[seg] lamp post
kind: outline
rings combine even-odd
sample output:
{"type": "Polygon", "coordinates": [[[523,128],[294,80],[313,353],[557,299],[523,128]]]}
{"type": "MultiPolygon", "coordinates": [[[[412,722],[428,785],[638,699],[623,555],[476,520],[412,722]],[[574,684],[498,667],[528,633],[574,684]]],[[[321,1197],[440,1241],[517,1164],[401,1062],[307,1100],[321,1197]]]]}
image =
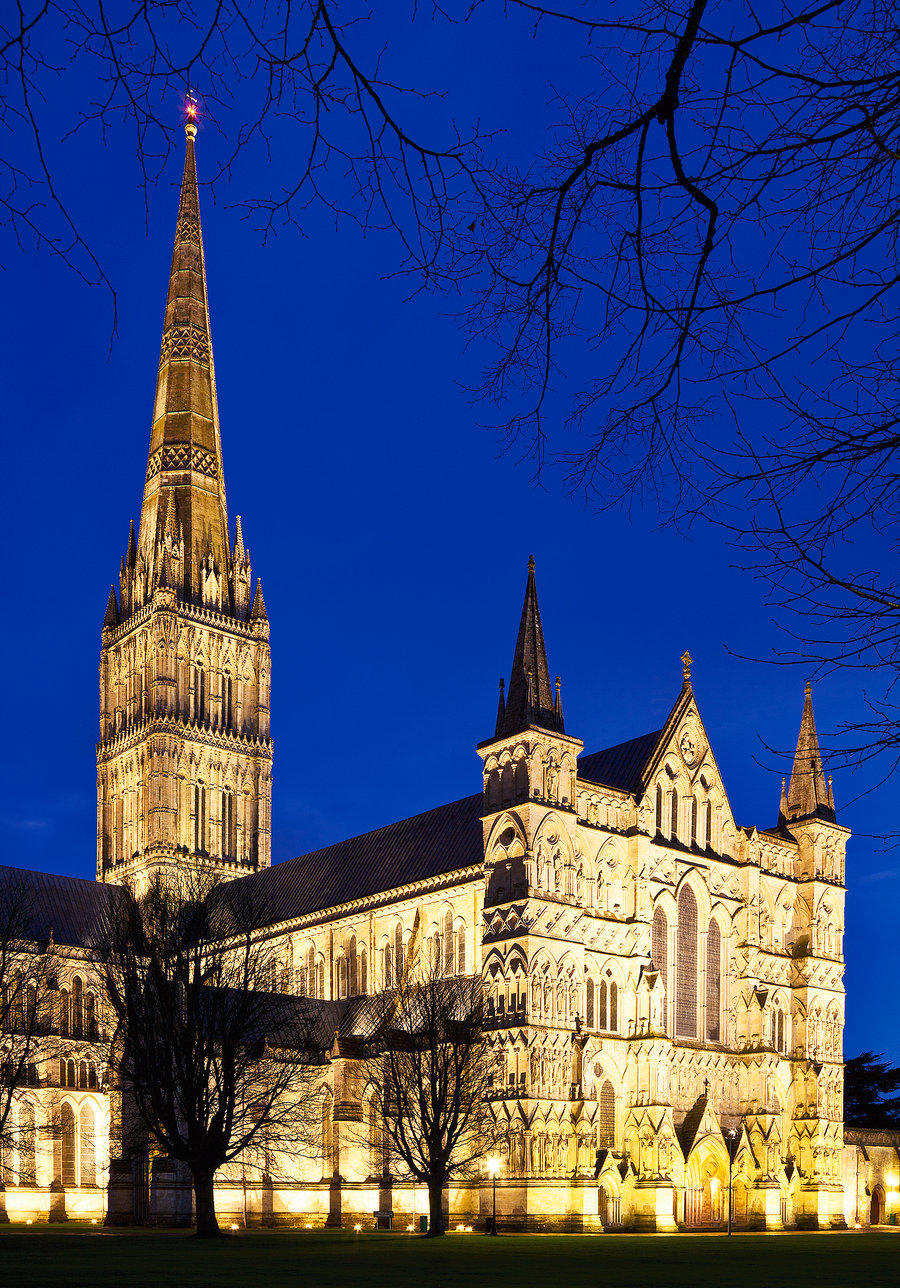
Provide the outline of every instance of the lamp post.
{"type": "Polygon", "coordinates": [[[733,1197],[732,1178],[734,1147],[735,1139],[737,1135],[737,1128],[732,1128],[727,1130],[729,1161],[728,1202],[728,1236],[732,1236],[733,1212],[733,1197]]]}
{"type": "Polygon", "coordinates": [[[493,1209],[491,1223],[491,1227],[488,1233],[495,1236],[497,1235],[496,1207],[496,1193],[497,1175],[501,1164],[497,1158],[489,1158],[486,1163],[488,1171],[492,1178],[493,1202],[493,1209]]]}

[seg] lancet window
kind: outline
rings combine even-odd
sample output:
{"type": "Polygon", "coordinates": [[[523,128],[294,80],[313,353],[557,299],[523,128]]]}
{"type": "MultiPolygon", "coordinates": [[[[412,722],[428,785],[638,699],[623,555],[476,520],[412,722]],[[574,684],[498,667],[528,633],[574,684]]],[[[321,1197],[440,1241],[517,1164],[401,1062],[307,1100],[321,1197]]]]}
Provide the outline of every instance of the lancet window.
{"type": "Polygon", "coordinates": [[[676,1036],[681,1037],[697,1038],[698,1034],[697,1027],[697,1002],[698,963],[697,958],[698,916],[696,899],[690,887],[685,886],[679,895],[677,909],[678,915],[676,965],[676,1036]]]}
{"type": "Polygon", "coordinates": [[[710,919],[707,935],[706,1007],[707,1039],[717,1043],[720,1039],[721,983],[721,933],[716,920],[710,919]]]}

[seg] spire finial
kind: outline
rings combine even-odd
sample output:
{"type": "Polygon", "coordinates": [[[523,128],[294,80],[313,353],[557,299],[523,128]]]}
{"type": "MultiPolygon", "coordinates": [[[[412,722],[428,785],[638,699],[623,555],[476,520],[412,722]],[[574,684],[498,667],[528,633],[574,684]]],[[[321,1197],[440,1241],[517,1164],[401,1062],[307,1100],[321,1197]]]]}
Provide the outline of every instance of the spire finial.
{"type": "Polygon", "coordinates": [[[805,696],[811,696],[812,688],[811,681],[807,680],[805,684],[805,696]]]}
{"type": "Polygon", "coordinates": [[[528,568],[529,572],[534,572],[535,568],[535,561],[533,555],[529,555],[528,564],[528,568]]]}
{"type": "Polygon", "coordinates": [[[184,110],[184,122],[186,138],[190,141],[195,140],[197,133],[197,121],[199,113],[198,103],[196,98],[190,90],[188,90],[185,97],[184,110]]]}
{"type": "Polygon", "coordinates": [[[691,668],[693,663],[693,659],[687,649],[682,655],[680,659],[683,665],[683,677],[685,681],[689,681],[691,677],[691,668]]]}

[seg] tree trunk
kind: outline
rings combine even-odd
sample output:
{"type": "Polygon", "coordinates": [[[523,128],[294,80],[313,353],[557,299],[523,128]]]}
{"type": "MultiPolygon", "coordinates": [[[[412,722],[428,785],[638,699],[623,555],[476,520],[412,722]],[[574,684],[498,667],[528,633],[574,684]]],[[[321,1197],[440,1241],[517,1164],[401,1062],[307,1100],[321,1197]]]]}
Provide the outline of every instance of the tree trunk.
{"type": "Polygon", "coordinates": [[[442,1201],[443,1197],[443,1185],[440,1181],[428,1184],[429,1204],[429,1220],[427,1237],[438,1237],[445,1234],[443,1207],[442,1201]]]}
{"type": "Polygon", "coordinates": [[[196,1233],[198,1237],[207,1238],[218,1237],[221,1232],[216,1218],[214,1198],[214,1170],[194,1170],[192,1174],[195,1198],[196,1218],[196,1233]]]}

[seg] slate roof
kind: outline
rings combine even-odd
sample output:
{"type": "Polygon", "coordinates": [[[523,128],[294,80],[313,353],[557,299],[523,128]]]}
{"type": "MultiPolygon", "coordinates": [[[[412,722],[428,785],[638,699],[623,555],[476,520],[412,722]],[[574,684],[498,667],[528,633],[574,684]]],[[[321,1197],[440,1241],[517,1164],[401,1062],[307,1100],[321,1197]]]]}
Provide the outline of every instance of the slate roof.
{"type": "Polygon", "coordinates": [[[260,925],[276,923],[483,862],[482,816],[483,798],[480,793],[276,865],[239,880],[251,884],[260,925]]]}
{"type": "Polygon", "coordinates": [[[72,877],[0,866],[0,897],[21,898],[24,918],[27,924],[27,936],[41,942],[52,937],[57,945],[88,946],[97,941],[112,909],[123,893],[120,887],[72,877]]]}
{"type": "Polygon", "coordinates": [[[578,777],[589,782],[633,793],[637,792],[642,785],[641,774],[660,738],[662,730],[658,730],[594,753],[581,756],[578,761],[578,777]]]}

